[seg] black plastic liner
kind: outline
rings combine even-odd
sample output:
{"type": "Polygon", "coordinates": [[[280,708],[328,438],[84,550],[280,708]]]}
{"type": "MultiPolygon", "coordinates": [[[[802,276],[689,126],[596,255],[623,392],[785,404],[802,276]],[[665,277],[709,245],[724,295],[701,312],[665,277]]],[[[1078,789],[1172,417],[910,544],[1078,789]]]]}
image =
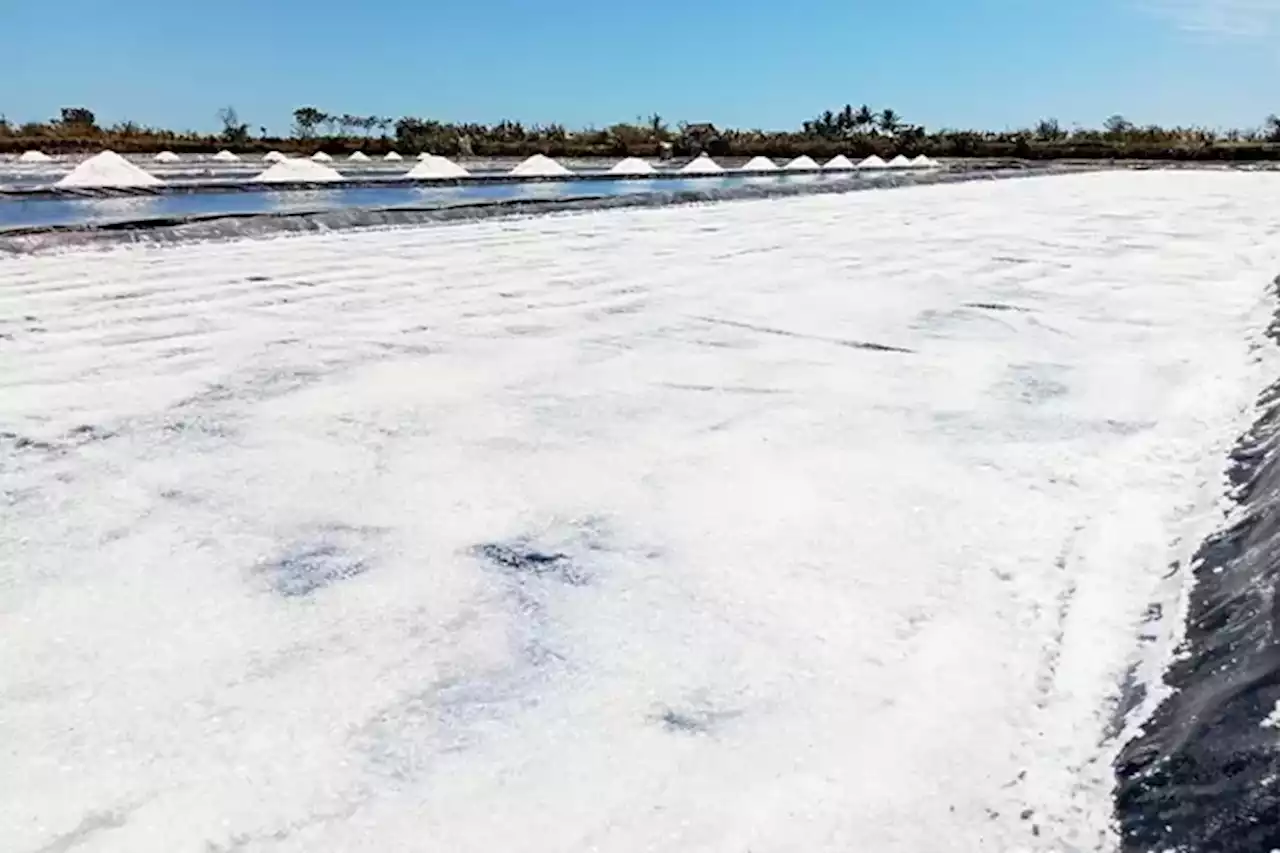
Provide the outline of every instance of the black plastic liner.
{"type": "MultiPolygon", "coordinates": [[[[1117,815],[1125,853],[1265,853],[1280,848],[1280,732],[1267,722],[1280,698],[1280,602],[1275,595],[1280,573],[1280,380],[1261,395],[1261,415],[1231,454],[1228,471],[1237,507],[1232,525],[1208,538],[1195,554],[1193,584],[1183,648],[1164,679],[1174,691],[1159,707],[1138,737],[1125,746],[1117,760],[1117,815]]],[[[1280,344],[1280,322],[1277,318],[1266,332],[1273,343],[1280,344]]],[[[1279,278],[1272,288],[1280,298],[1279,278]]]]}
{"type": "Polygon", "coordinates": [[[654,207],[705,202],[853,192],[896,187],[942,184],[1093,171],[1092,167],[950,172],[887,175],[874,181],[747,182],[731,187],[663,191],[629,195],[582,195],[543,199],[514,198],[425,207],[403,206],[379,208],[197,215],[167,218],[156,217],[94,225],[49,226],[7,229],[0,233],[0,253],[26,254],[51,249],[129,243],[166,243],[291,233],[319,232],[353,228],[398,226],[562,212],[635,207],[654,207]]]}

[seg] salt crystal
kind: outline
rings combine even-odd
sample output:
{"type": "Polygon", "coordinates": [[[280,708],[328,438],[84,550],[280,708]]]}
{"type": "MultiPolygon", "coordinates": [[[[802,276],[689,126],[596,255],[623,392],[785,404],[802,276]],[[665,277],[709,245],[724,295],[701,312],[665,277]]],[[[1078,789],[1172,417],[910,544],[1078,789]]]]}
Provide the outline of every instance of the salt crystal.
{"type": "Polygon", "coordinates": [[[424,153],[420,158],[421,162],[408,172],[405,177],[411,179],[443,179],[465,177],[469,174],[467,170],[459,165],[443,157],[424,153]]]}
{"type": "Polygon", "coordinates": [[[804,171],[817,170],[820,168],[817,162],[807,155],[803,155],[793,159],[784,166],[784,170],[791,171],[804,171]]]}
{"type": "Polygon", "coordinates": [[[551,158],[539,153],[531,156],[510,170],[509,174],[516,176],[561,176],[573,174],[572,172],[551,158]]]}
{"type": "Polygon", "coordinates": [[[740,169],[740,171],[753,172],[776,171],[778,167],[770,158],[763,156],[755,156],[745,163],[740,169]]]}
{"type": "Polygon", "coordinates": [[[256,182],[275,183],[324,183],[344,180],[343,176],[334,169],[312,160],[286,158],[275,163],[251,180],[256,182]]]}
{"type": "Polygon", "coordinates": [[[612,166],[608,171],[610,174],[619,175],[647,175],[655,173],[654,167],[648,162],[640,158],[634,157],[627,157],[612,166]]]}
{"type": "Polygon", "coordinates": [[[688,163],[678,171],[684,174],[700,175],[719,174],[725,170],[721,166],[704,153],[688,163]]]}
{"type": "Polygon", "coordinates": [[[160,186],[163,182],[113,151],[108,150],[91,157],[80,164],[71,172],[55,184],[60,187],[139,187],[160,186]]]}

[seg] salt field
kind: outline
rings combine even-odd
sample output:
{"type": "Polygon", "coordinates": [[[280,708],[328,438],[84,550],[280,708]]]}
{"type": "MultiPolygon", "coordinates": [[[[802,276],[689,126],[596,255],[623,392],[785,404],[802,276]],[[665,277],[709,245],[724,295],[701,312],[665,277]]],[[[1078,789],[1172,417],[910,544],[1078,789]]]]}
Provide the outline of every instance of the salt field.
{"type": "MultiPolygon", "coordinates": [[[[1200,696],[1196,654],[1164,685],[1187,615],[1202,613],[1192,558],[1206,538],[1230,526],[1231,449],[1268,410],[1258,396],[1280,376],[1274,279],[1280,271],[1280,174],[1153,170],[1078,174],[304,235],[0,255],[0,566],[0,673],[0,850],[90,853],[347,853],[431,849],[460,853],[608,851],[860,851],[1269,850],[1265,772],[1250,769],[1238,797],[1222,799],[1138,772],[1155,756],[1230,756],[1256,746],[1276,699],[1245,650],[1213,668],[1214,691],[1200,696]],[[1183,729],[1184,709],[1231,708],[1230,731],[1183,729]],[[1192,801],[1214,820],[1179,820],[1175,810],[1192,801]]],[[[162,204],[199,194],[85,201],[162,204]]]]}

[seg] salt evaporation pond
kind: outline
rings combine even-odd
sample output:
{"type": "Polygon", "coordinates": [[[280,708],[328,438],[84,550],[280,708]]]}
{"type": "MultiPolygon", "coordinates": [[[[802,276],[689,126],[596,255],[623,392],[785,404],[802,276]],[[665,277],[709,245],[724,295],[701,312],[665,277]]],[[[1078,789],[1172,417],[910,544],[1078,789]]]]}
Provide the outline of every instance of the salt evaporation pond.
{"type": "MultiPolygon", "coordinates": [[[[413,228],[9,258],[0,277],[4,520],[0,715],[7,733],[0,835],[13,850],[373,850],[526,851],[653,850],[856,851],[1093,850],[1114,848],[1112,761],[1159,696],[1195,545],[1219,525],[1225,454],[1259,413],[1253,404],[1280,364],[1266,331],[1275,313],[1277,175],[1142,171],[413,228]]],[[[1260,775],[1245,799],[1222,799],[1203,827],[1241,826],[1245,808],[1268,802],[1260,775]]],[[[1195,849],[1268,850],[1261,835],[1195,849]]],[[[1246,715],[1237,729],[1275,737],[1246,715]]]]}

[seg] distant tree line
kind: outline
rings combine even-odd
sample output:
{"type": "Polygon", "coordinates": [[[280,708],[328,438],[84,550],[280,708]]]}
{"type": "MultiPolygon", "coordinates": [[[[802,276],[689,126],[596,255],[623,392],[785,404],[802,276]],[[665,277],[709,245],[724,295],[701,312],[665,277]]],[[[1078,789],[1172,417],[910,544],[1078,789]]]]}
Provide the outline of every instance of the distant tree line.
{"type": "Polygon", "coordinates": [[[688,156],[702,152],[717,156],[853,156],[906,154],[912,156],[1043,159],[1118,159],[1247,160],[1280,159],[1280,117],[1270,115],[1259,128],[1221,130],[1202,127],[1137,126],[1118,114],[1107,118],[1099,128],[1063,128],[1056,119],[1046,118],[1030,128],[1001,131],[944,128],[932,131],[907,121],[893,109],[849,105],[825,111],[790,131],[722,128],[706,123],[679,122],[672,126],[658,114],[603,128],[570,129],[561,124],[532,124],[504,120],[494,124],[445,122],[425,117],[389,117],[331,112],[310,105],[295,109],[289,137],[270,136],[265,127],[251,128],[230,105],[217,112],[220,132],[208,134],[144,127],[128,120],[102,128],[91,110],[83,107],[65,108],[51,121],[13,124],[0,115],[0,153],[37,148],[50,153],[110,148],[122,152],[148,152],[166,149],[181,153],[206,153],[225,148],[246,154],[271,150],[305,154],[321,149],[336,155],[362,150],[373,156],[396,150],[408,154],[425,151],[452,156],[523,156],[538,152],[554,156],[688,156]]]}

